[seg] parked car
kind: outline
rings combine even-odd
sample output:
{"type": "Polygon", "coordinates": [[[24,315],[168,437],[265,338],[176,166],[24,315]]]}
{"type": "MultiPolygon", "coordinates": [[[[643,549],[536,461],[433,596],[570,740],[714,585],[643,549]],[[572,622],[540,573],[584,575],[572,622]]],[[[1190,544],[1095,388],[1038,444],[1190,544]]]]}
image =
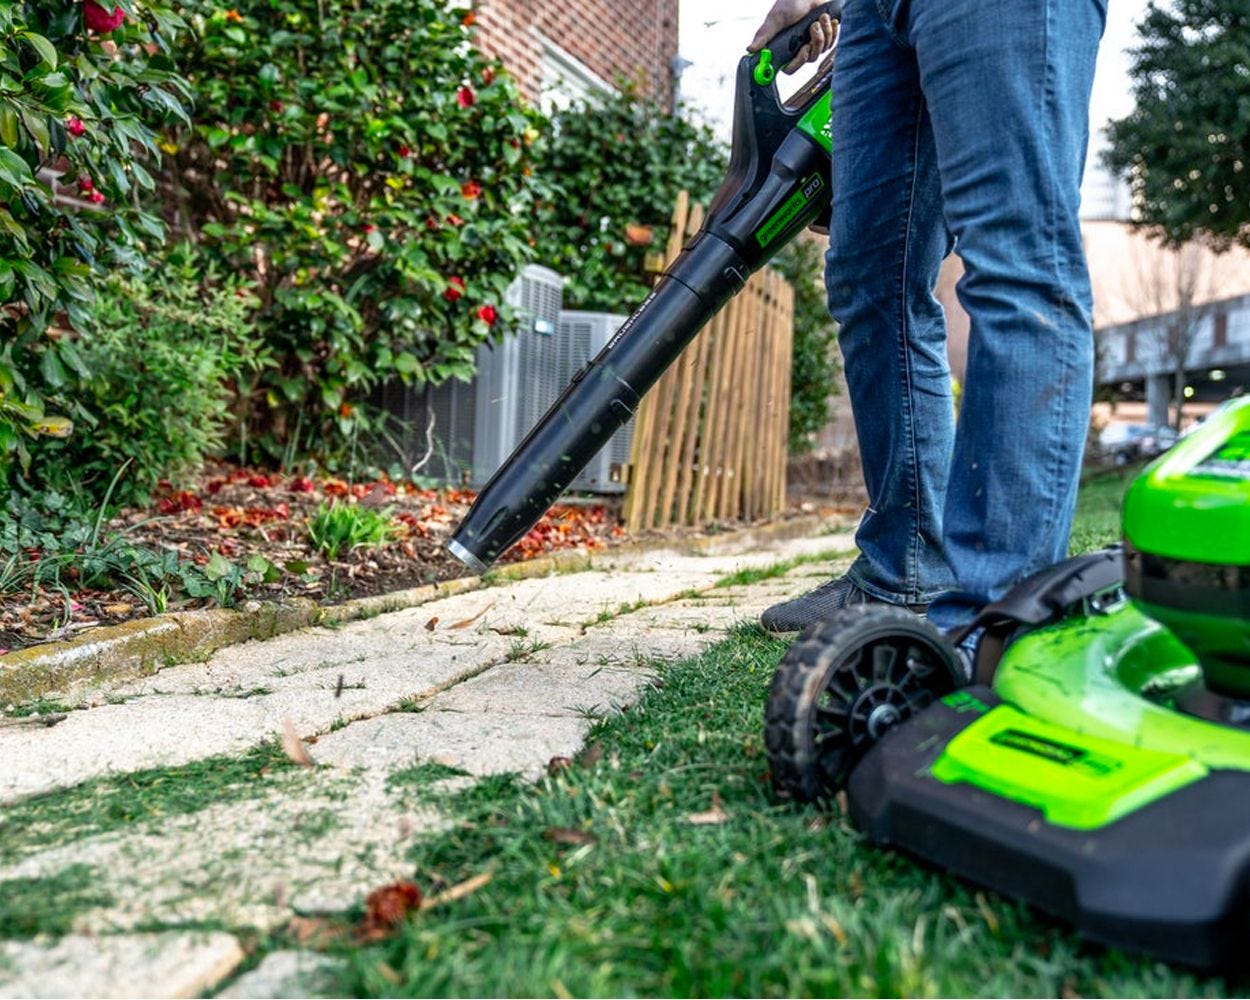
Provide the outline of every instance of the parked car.
{"type": "Polygon", "coordinates": [[[1099,447],[1103,459],[1120,466],[1157,457],[1177,442],[1177,431],[1166,425],[1156,427],[1146,424],[1117,423],[1108,425],[1100,434],[1099,447]]]}

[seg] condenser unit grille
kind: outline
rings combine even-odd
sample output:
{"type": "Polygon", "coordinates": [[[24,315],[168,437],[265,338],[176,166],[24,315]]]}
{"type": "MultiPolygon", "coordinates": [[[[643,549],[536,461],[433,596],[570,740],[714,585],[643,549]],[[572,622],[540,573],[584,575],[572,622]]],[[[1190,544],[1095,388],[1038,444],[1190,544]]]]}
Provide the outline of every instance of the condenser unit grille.
{"type": "MultiPolygon", "coordinates": [[[[571,311],[561,313],[559,347],[556,357],[555,375],[562,389],[584,365],[598,355],[628,318],[624,315],[571,311]]],[[[602,493],[623,493],[626,487],[620,475],[629,463],[634,423],[631,418],[612,438],[571,485],[574,490],[602,493]]]]}

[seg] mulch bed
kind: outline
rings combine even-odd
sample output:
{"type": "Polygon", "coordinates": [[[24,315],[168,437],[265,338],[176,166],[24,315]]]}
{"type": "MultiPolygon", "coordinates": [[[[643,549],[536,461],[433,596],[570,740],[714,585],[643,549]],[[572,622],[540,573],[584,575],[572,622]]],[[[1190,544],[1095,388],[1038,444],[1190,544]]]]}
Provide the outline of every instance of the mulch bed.
{"type": "MultiPolygon", "coordinates": [[[[188,489],[164,491],[149,508],[124,510],[107,524],[106,533],[123,533],[127,542],[139,547],[177,551],[179,558],[205,566],[216,553],[241,566],[259,554],[282,571],[274,582],[247,582],[235,595],[237,602],[301,596],[327,604],[468,576],[470,572],[442,548],[476,495],[461,489],[434,490],[386,481],[352,483],[330,478],[315,479],[234,468],[212,468],[188,489]],[[395,534],[385,545],[344,552],[332,561],[312,546],[307,525],[323,503],[361,504],[389,513],[395,534]]],[[[143,601],[121,586],[105,590],[73,589],[73,568],[69,569],[66,591],[46,586],[0,595],[0,654],[44,642],[72,638],[86,630],[151,615],[143,601]]],[[[527,561],[566,549],[598,550],[624,540],[618,499],[557,506],[500,561],[527,561]]],[[[169,600],[169,611],[211,606],[210,600],[169,600]]]]}

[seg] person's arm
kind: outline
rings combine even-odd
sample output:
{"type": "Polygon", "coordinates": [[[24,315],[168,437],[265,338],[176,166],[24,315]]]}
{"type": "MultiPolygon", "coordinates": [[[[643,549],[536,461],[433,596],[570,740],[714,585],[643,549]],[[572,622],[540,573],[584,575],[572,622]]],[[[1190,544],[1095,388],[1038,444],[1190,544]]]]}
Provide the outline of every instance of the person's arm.
{"type": "MultiPolygon", "coordinates": [[[[768,42],[786,28],[800,21],[821,4],[822,0],[777,0],[748,49],[752,53],[763,49],[768,42]]],[[[836,37],[836,26],[830,17],[825,14],[813,25],[809,41],[790,64],[785,67],[785,72],[793,72],[805,64],[817,60],[833,47],[836,37]]]]}

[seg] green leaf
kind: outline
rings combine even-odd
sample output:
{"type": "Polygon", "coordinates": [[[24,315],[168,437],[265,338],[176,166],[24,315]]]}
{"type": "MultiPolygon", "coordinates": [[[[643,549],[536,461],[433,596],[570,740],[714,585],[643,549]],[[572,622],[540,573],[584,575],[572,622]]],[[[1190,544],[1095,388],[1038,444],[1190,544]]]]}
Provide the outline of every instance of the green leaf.
{"type": "Polygon", "coordinates": [[[27,30],[19,32],[19,36],[34,48],[42,61],[51,69],[55,69],[58,63],[56,49],[48,39],[32,31],[27,30]]]}
{"type": "Polygon", "coordinates": [[[68,375],[54,349],[48,348],[43,351],[40,363],[40,371],[48,385],[55,389],[63,388],[68,380],[68,375]]]}
{"type": "Polygon", "coordinates": [[[28,132],[42,152],[50,148],[50,133],[46,118],[25,108],[20,111],[21,118],[28,132]]]}
{"type": "Polygon", "coordinates": [[[212,555],[209,561],[203,568],[203,573],[208,580],[215,582],[225,579],[232,575],[236,568],[235,564],[218,552],[212,555]]]}
{"type": "Polygon", "coordinates": [[[15,147],[18,142],[18,117],[15,111],[9,106],[0,107],[0,140],[8,147],[15,147]]]}

